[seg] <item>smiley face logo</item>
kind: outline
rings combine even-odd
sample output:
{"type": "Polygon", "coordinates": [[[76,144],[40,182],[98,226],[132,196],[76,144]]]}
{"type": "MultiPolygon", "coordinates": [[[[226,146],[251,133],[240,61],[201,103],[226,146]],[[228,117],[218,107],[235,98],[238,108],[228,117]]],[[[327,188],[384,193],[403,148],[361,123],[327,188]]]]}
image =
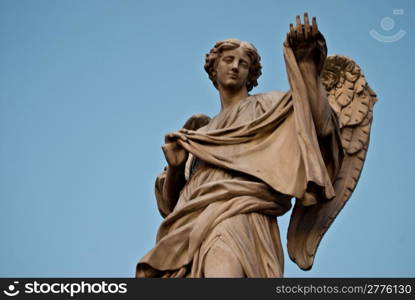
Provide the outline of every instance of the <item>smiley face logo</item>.
{"type": "Polygon", "coordinates": [[[20,291],[16,289],[16,285],[20,282],[18,281],[14,281],[12,285],[11,283],[8,287],[8,289],[3,291],[7,296],[11,296],[12,297],[17,295],[21,292],[20,291]]]}
{"type": "MultiPolygon", "coordinates": [[[[385,35],[380,33],[374,29],[373,29],[369,31],[370,35],[375,39],[381,42],[388,43],[390,43],[398,41],[406,34],[406,31],[402,30],[400,30],[394,34],[390,35],[385,35]]],[[[391,31],[395,26],[395,20],[389,17],[385,17],[381,20],[380,24],[381,28],[386,32],[391,31]]],[[[401,9],[397,10],[394,10],[393,13],[395,15],[403,15],[404,11],[401,9]]]]}

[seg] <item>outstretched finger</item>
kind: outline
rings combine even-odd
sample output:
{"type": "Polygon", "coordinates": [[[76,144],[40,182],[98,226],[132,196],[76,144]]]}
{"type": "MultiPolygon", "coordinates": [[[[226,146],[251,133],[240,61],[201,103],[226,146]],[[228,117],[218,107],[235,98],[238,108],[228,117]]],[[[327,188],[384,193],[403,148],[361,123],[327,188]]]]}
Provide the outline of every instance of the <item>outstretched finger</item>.
{"type": "Polygon", "coordinates": [[[297,14],[296,19],[296,23],[297,37],[299,36],[301,37],[303,33],[301,21],[299,14],[298,16],[297,14]]]}
{"type": "Polygon", "coordinates": [[[311,33],[309,21],[308,14],[306,11],[304,14],[304,36],[306,40],[310,37],[311,33]]]}
{"type": "Polygon", "coordinates": [[[317,34],[318,32],[318,28],[316,20],[316,17],[313,17],[312,20],[312,34],[313,36],[317,34]]]}

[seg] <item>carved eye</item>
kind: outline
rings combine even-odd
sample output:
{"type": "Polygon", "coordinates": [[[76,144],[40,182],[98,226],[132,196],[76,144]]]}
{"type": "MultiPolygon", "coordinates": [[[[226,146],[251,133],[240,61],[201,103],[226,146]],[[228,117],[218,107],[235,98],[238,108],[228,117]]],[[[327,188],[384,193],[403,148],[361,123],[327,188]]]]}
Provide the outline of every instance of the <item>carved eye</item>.
{"type": "Polygon", "coordinates": [[[241,61],[240,65],[245,68],[248,68],[249,66],[247,62],[245,61],[241,61]]]}
{"type": "Polygon", "coordinates": [[[222,59],[222,60],[228,63],[232,62],[233,61],[233,57],[227,56],[222,59]]]}

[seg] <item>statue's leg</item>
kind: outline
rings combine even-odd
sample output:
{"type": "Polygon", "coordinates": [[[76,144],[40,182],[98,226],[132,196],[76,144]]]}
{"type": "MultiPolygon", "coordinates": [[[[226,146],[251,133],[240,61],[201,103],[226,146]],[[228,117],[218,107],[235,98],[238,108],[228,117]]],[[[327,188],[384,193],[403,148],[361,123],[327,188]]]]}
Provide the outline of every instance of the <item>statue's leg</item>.
{"type": "Polygon", "coordinates": [[[238,259],[235,255],[232,250],[220,236],[219,236],[208,251],[205,257],[204,262],[204,277],[215,278],[237,278],[246,277],[241,264],[238,259]]]}

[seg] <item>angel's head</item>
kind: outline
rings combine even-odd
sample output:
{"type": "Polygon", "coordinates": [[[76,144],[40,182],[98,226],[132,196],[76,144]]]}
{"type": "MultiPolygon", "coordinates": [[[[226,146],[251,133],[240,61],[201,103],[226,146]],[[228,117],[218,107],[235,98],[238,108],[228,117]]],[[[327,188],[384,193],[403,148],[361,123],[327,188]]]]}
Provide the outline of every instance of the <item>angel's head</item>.
{"type": "Polygon", "coordinates": [[[241,59],[243,63],[240,76],[234,79],[230,78],[230,80],[243,80],[243,84],[245,84],[248,92],[252,90],[252,88],[258,85],[257,80],[262,73],[261,71],[262,67],[260,63],[260,57],[255,47],[251,43],[234,39],[228,39],[217,42],[215,45],[206,56],[204,68],[208,74],[210,79],[216,88],[218,88],[218,67],[220,59],[225,57],[226,53],[239,52],[242,58],[241,59]],[[244,66],[246,69],[246,74],[244,77],[244,66]]]}

